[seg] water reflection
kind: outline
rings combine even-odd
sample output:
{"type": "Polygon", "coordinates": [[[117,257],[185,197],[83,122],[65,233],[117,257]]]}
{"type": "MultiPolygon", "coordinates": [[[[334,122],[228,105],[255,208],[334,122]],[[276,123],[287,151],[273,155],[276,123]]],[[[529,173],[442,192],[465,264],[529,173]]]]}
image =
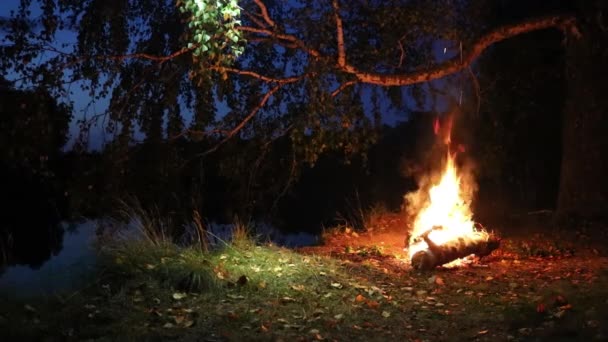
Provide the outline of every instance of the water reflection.
{"type": "Polygon", "coordinates": [[[69,225],[64,223],[60,226],[67,231],[61,244],[63,248],[46,262],[39,266],[35,267],[20,265],[9,267],[0,278],[0,291],[11,295],[24,296],[43,294],[53,294],[75,289],[81,285],[85,273],[94,265],[95,255],[92,244],[95,238],[96,223],[92,221],[87,221],[83,223],[69,225]]]}

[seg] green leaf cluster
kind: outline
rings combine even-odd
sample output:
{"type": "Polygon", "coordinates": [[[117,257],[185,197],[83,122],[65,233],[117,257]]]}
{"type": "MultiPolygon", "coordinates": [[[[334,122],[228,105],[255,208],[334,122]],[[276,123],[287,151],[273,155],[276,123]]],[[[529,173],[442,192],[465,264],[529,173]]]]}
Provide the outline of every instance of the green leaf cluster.
{"type": "Polygon", "coordinates": [[[237,0],[181,0],[177,2],[180,12],[189,14],[188,25],[190,32],[188,47],[193,49],[193,56],[203,58],[209,61],[213,64],[230,65],[240,56],[243,54],[246,41],[245,40],[242,33],[238,28],[241,24],[240,16],[241,14],[241,9],[238,5],[237,0]]]}

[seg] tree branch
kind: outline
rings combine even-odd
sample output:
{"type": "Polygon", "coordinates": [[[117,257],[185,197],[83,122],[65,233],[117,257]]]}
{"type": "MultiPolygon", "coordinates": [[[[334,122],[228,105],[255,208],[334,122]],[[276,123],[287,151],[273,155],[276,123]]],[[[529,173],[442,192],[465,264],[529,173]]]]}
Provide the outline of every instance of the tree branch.
{"type": "Polygon", "coordinates": [[[257,28],[252,27],[248,26],[240,26],[236,28],[242,31],[256,33],[271,36],[277,39],[286,41],[295,44],[299,48],[306,52],[310,55],[317,58],[322,57],[321,53],[314,49],[307,47],[305,43],[293,35],[277,33],[267,29],[257,28]]]}
{"type": "Polygon", "coordinates": [[[575,19],[570,16],[553,16],[534,19],[520,23],[502,27],[489,32],[476,41],[468,51],[463,53],[463,55],[431,68],[403,74],[383,74],[361,71],[348,64],[342,65],[338,63],[337,68],[341,71],[355,75],[362,83],[373,84],[383,86],[403,86],[435,80],[457,72],[471,65],[473,61],[479,57],[483,51],[493,44],[518,35],[538,30],[550,28],[557,28],[576,37],[580,37],[580,33],[576,27],[575,19]]]}
{"type": "Polygon", "coordinates": [[[332,3],[334,10],[334,16],[336,24],[336,36],[337,40],[338,60],[338,67],[346,67],[346,56],[342,20],[339,14],[339,9],[340,11],[338,0],[333,0],[332,3]]]}
{"type": "Polygon", "coordinates": [[[247,116],[235,127],[219,142],[214,146],[198,156],[205,156],[217,150],[218,148],[229,140],[241,130],[258,112],[267,102],[273,94],[279,90],[284,84],[279,84],[266,93],[257,106],[253,108],[247,116]]]}
{"type": "Polygon", "coordinates": [[[260,8],[261,14],[264,20],[269,26],[273,27],[275,26],[275,22],[271,19],[266,6],[261,0],[254,0],[254,1],[259,8],[260,8]]]}
{"type": "Polygon", "coordinates": [[[299,76],[295,76],[286,78],[274,78],[267,76],[251,71],[247,70],[243,70],[229,67],[215,66],[211,66],[209,69],[222,72],[228,72],[236,74],[241,75],[249,76],[263,81],[281,84],[292,83],[297,81],[303,78],[303,75],[299,76]]]}
{"type": "Polygon", "coordinates": [[[356,80],[352,80],[341,84],[338,88],[331,93],[331,97],[335,97],[342,91],[346,88],[355,84],[360,83],[356,80]]]}

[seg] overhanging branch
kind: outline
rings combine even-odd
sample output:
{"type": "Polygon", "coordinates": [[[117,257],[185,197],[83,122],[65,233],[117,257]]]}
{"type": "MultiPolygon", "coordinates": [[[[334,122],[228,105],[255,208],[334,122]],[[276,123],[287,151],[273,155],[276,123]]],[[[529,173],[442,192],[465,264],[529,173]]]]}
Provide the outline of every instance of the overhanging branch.
{"type": "Polygon", "coordinates": [[[512,37],[522,34],[543,29],[554,28],[558,28],[568,34],[579,37],[580,33],[576,27],[574,18],[570,16],[552,16],[550,17],[538,18],[512,25],[501,27],[486,34],[476,41],[468,51],[463,55],[431,68],[404,74],[382,74],[362,71],[348,64],[340,66],[338,62],[337,68],[344,72],[352,74],[355,76],[363,83],[373,84],[383,86],[403,86],[426,82],[444,77],[457,72],[471,65],[473,61],[479,57],[483,51],[493,44],[512,37]]]}

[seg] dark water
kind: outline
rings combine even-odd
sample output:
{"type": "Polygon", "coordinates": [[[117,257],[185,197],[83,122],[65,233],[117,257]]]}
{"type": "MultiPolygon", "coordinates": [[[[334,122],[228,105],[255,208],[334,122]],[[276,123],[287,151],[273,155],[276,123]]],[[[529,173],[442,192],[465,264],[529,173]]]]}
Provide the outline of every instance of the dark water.
{"type": "Polygon", "coordinates": [[[52,256],[38,268],[34,268],[24,265],[18,265],[10,267],[0,276],[0,293],[17,296],[49,295],[68,292],[76,289],[83,285],[85,274],[94,267],[95,259],[95,252],[92,245],[95,239],[96,221],[85,221],[84,223],[80,223],[65,233],[63,237],[63,247],[57,255],[52,256]]]}

